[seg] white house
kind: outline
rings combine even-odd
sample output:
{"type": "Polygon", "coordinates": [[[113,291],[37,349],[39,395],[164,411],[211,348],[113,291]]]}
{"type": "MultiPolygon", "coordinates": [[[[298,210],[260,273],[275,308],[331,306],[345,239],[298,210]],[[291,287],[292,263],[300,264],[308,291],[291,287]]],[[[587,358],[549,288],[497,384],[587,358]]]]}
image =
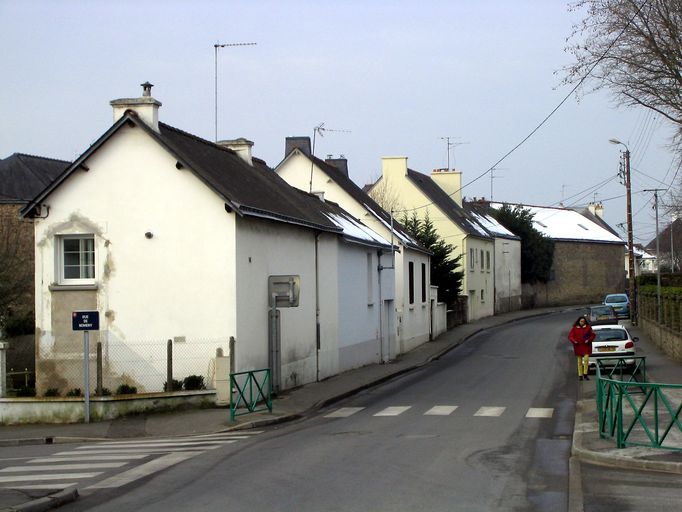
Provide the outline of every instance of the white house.
{"type": "Polygon", "coordinates": [[[404,353],[445,331],[445,316],[444,311],[439,315],[435,313],[437,307],[445,311],[445,304],[438,305],[436,297],[430,297],[430,253],[418,244],[397,221],[349,178],[347,160],[343,158],[322,160],[312,155],[309,137],[290,137],[286,140],[285,158],[276,166],[275,171],[292,186],[321,195],[337,203],[387,240],[392,240],[399,248],[394,255],[396,300],[395,307],[397,316],[396,335],[396,345],[392,347],[388,357],[392,358],[400,353],[404,353]],[[440,325],[435,325],[436,319],[441,319],[440,325]]]}
{"type": "Polygon", "coordinates": [[[381,361],[393,346],[395,288],[390,243],[333,203],[292,188],[260,160],[251,156],[252,142],[242,139],[215,144],[158,121],[159,102],[151,96],[151,84],[145,83],[142,97],[113,100],[114,124],[21,212],[35,220],[37,361],[36,366],[38,394],[49,388],[64,390],[82,386],[82,334],[71,329],[72,311],[100,311],[100,329],[91,333],[91,365],[97,341],[101,343],[104,361],[104,386],[114,390],[119,383],[135,384],[140,391],[161,391],[166,378],[165,340],[173,340],[175,379],[188,374],[204,374],[209,381],[216,347],[227,351],[229,337],[237,339],[233,360],[236,372],[272,367],[275,383],[283,389],[319,380],[357,366],[381,361]],[[279,311],[279,326],[274,333],[270,314],[274,304],[279,311]]]}

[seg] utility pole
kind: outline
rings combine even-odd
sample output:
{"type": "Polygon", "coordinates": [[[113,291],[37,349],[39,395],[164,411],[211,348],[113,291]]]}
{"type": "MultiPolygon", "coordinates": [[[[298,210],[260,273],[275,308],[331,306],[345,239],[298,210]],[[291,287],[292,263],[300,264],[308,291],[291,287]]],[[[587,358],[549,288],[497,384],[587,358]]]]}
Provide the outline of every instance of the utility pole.
{"type": "Polygon", "coordinates": [[[218,67],[217,63],[218,49],[227,47],[248,46],[256,45],[258,43],[252,42],[247,43],[232,43],[222,44],[218,43],[214,44],[214,65],[215,69],[214,80],[214,91],[215,99],[214,103],[215,107],[215,143],[218,139],[218,67]]]}
{"type": "Polygon", "coordinates": [[[661,305],[661,287],[660,264],[660,253],[659,230],[658,201],[658,192],[664,189],[645,189],[644,192],[654,192],[655,221],[656,223],[656,247],[657,269],[657,322],[660,327],[662,318],[661,305]]]}
{"type": "Polygon", "coordinates": [[[638,309],[635,294],[635,284],[636,280],[633,235],[632,215],[631,194],[630,152],[627,145],[616,139],[610,139],[609,142],[613,144],[623,145],[625,148],[624,154],[625,174],[626,200],[626,215],[628,243],[628,271],[629,275],[628,284],[628,294],[631,306],[631,323],[637,326],[638,309]]]}

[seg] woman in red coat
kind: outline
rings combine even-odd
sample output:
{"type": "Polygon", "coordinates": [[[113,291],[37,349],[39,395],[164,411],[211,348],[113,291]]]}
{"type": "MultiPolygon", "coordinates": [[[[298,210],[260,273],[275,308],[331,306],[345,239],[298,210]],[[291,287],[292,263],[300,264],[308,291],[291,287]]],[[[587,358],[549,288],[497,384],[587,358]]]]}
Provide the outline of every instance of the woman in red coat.
{"type": "Polygon", "coordinates": [[[573,325],[568,337],[574,348],[574,352],[577,359],[578,372],[579,380],[589,380],[588,375],[588,371],[589,357],[592,352],[592,342],[596,336],[590,325],[584,316],[580,316],[573,325]]]}

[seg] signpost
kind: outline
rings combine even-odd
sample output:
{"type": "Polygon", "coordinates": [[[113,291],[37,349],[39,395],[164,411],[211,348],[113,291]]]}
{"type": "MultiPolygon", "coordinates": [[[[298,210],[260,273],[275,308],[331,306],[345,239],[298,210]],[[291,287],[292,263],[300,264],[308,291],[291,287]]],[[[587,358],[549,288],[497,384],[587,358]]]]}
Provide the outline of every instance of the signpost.
{"type": "Polygon", "coordinates": [[[99,330],[99,311],[78,311],[72,313],[72,331],[84,331],[84,400],[85,408],[84,415],[85,423],[89,423],[90,419],[90,389],[89,366],[90,353],[89,346],[89,330],[99,330]]]}

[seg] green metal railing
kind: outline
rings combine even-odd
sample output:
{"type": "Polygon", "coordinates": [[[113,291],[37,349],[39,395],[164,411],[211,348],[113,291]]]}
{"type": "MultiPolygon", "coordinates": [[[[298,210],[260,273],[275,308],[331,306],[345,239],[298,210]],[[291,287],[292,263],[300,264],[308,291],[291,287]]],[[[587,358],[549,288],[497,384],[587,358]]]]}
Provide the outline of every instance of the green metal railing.
{"type": "Polygon", "coordinates": [[[602,438],[614,439],[618,448],[630,446],[640,446],[682,451],[682,384],[661,384],[646,382],[646,357],[608,357],[597,360],[597,408],[599,420],[599,431],[602,438]],[[634,360],[634,365],[626,364],[634,360]]]}
{"type": "Polygon", "coordinates": [[[232,422],[236,418],[234,417],[250,413],[267,410],[272,412],[272,389],[271,370],[267,368],[265,369],[256,370],[234,373],[230,373],[230,416],[232,422]]]}

